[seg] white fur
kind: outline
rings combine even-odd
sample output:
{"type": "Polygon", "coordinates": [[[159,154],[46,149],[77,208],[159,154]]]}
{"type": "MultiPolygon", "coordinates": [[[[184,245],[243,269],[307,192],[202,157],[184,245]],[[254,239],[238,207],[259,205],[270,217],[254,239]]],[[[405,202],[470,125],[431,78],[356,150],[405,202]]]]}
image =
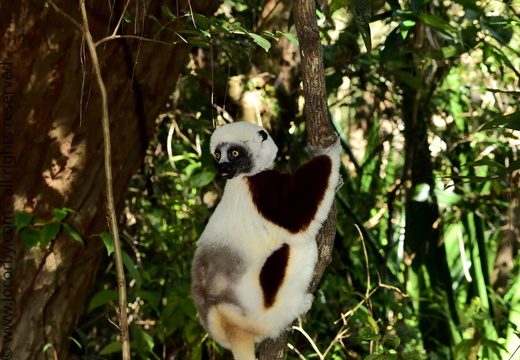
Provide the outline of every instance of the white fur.
{"type": "Polygon", "coordinates": [[[276,145],[266,130],[258,125],[246,122],[236,122],[221,126],[213,134],[210,141],[210,150],[213,155],[218,145],[224,143],[230,143],[239,144],[246,147],[254,157],[254,166],[252,170],[249,174],[242,174],[247,176],[255,174],[273,167],[278,149],[276,145]],[[257,133],[264,130],[268,137],[265,141],[257,133]]]}
{"type": "MultiPolygon", "coordinates": [[[[316,237],[331,208],[339,178],[340,154],[341,148],[338,141],[335,145],[320,152],[332,159],[332,169],[325,195],[313,219],[307,229],[294,234],[264,218],[258,211],[252,200],[247,179],[243,176],[238,176],[228,181],[222,198],[199,241],[197,246],[224,245],[234,250],[244,261],[247,266],[245,272],[234,288],[234,293],[240,305],[222,304],[212,308],[209,312],[207,328],[214,339],[233,351],[236,360],[247,360],[254,359],[254,349],[251,355],[250,345],[244,343],[249,336],[258,342],[268,337],[275,338],[298,317],[309,310],[313,297],[307,291],[314,272],[318,256],[316,237]],[[273,306],[265,309],[262,289],[259,282],[259,275],[266,260],[273,252],[285,243],[290,246],[290,254],[284,280],[277,294],[273,306]],[[239,329],[243,337],[232,336],[227,332],[225,324],[232,324],[239,329]]],[[[223,142],[239,143],[247,147],[255,155],[255,173],[272,167],[277,149],[272,140],[261,142],[261,137],[256,133],[263,128],[247,123],[233,123],[216,130],[211,140],[210,148],[213,153],[217,146],[223,142]]]]}

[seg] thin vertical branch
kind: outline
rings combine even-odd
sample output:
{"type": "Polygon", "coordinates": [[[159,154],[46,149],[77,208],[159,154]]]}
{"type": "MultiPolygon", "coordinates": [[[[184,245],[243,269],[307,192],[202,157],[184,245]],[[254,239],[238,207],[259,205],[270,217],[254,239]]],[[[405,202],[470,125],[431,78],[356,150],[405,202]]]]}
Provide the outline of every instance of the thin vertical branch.
{"type": "Polygon", "coordinates": [[[83,34],[92,60],[94,74],[100,91],[102,107],[102,115],[101,119],[102,123],[104,144],[104,162],[106,186],[107,215],[114,244],[114,250],[117,274],[119,297],[119,323],[122,345],[122,352],[123,360],[130,360],[130,347],[127,316],[127,305],[126,284],[122,258],[115,208],[113,193],[113,185],[111,161],[111,146],[109,122],[108,101],[106,88],[102,76],[95,45],[89,29],[88,19],[84,0],[79,1],[83,23],[83,34]]]}
{"type": "MultiPolygon", "coordinates": [[[[311,0],[294,0],[293,5],[294,21],[300,45],[300,54],[304,91],[306,122],[309,140],[313,146],[324,148],[333,144],[336,138],[330,125],[323,62],[323,51],[317,23],[315,1],[311,0]]],[[[324,272],[331,260],[331,256],[336,230],[336,214],[334,204],[316,240],[318,244],[319,256],[312,282],[309,287],[310,293],[315,291],[324,272]]],[[[276,339],[268,339],[260,344],[259,351],[259,360],[283,360],[288,336],[288,330],[276,339]]]]}

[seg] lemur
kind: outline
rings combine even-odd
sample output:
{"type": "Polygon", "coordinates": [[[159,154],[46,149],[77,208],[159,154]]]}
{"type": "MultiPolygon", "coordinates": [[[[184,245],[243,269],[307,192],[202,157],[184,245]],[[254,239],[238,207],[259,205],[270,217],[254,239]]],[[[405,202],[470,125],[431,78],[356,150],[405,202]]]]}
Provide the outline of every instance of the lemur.
{"type": "Polygon", "coordinates": [[[314,298],[308,291],[318,258],[316,237],[331,208],[337,187],[341,182],[339,172],[341,147],[338,139],[330,148],[312,150],[318,155],[291,174],[285,174],[272,170],[278,149],[268,132],[262,127],[246,122],[238,122],[223,125],[213,133],[210,142],[210,150],[216,159],[218,172],[227,179],[222,199],[216,208],[198,242],[192,266],[192,294],[202,324],[208,333],[221,345],[231,350],[236,360],[255,360],[255,343],[267,338],[275,338],[299,316],[307,312],[314,298]]]}

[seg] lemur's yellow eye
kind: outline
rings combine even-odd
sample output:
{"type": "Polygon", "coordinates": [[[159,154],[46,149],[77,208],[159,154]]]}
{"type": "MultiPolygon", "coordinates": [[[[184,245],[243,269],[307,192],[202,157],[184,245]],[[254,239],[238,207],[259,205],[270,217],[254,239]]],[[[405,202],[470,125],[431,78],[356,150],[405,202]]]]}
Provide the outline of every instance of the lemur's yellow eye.
{"type": "Polygon", "coordinates": [[[235,150],[232,151],[232,156],[235,157],[237,157],[239,155],[239,151],[235,150]]]}
{"type": "Polygon", "coordinates": [[[214,155],[215,159],[218,160],[220,159],[220,153],[218,152],[217,151],[214,155]]]}

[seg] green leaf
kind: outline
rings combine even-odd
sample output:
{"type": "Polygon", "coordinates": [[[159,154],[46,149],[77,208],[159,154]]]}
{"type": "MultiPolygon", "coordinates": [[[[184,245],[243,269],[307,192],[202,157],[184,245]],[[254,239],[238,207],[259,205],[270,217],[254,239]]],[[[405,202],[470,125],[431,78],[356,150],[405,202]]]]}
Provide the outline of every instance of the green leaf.
{"type": "Polygon", "coordinates": [[[192,15],[194,20],[197,26],[197,29],[202,30],[208,30],[210,26],[211,22],[206,16],[199,14],[195,13],[193,14],[192,15]]]}
{"type": "Polygon", "coordinates": [[[417,183],[413,188],[412,201],[420,202],[424,202],[431,201],[430,186],[429,184],[425,183],[417,183]]]}
{"type": "Polygon", "coordinates": [[[520,170],[520,158],[518,158],[509,165],[506,170],[510,173],[517,170],[520,170]]]}
{"type": "Polygon", "coordinates": [[[407,72],[400,70],[393,70],[392,72],[396,77],[416,90],[421,90],[423,86],[422,79],[407,72]]]}
{"type": "Polygon", "coordinates": [[[112,354],[117,352],[121,352],[122,348],[122,343],[119,341],[113,341],[102,349],[99,354],[102,355],[107,355],[112,354]]]}
{"type": "Polygon", "coordinates": [[[73,342],[81,349],[83,349],[83,347],[79,341],[73,337],[69,336],[68,338],[73,342]]]}
{"type": "Polygon", "coordinates": [[[467,162],[461,166],[488,166],[503,169],[505,169],[505,166],[488,158],[485,158],[480,160],[472,162],[467,162]]]}
{"type": "Polygon", "coordinates": [[[292,34],[287,32],[277,31],[276,32],[277,35],[282,35],[286,37],[289,40],[296,46],[299,46],[299,40],[292,34]]]}
{"type": "Polygon", "coordinates": [[[17,230],[19,231],[23,228],[30,224],[33,217],[33,213],[23,212],[16,212],[15,215],[15,225],[17,230]]]}
{"type": "Polygon", "coordinates": [[[513,29],[508,27],[507,26],[510,21],[501,16],[491,16],[489,17],[481,17],[480,21],[482,28],[486,30],[499,42],[504,45],[508,45],[512,38],[513,34],[513,29]]]}
{"type": "Polygon", "coordinates": [[[420,14],[419,13],[418,18],[426,24],[438,30],[454,32],[456,31],[456,29],[450,25],[447,21],[437,16],[429,14],[420,14]]]}
{"type": "Polygon", "coordinates": [[[360,32],[366,48],[369,55],[371,54],[371,50],[372,46],[371,41],[371,32],[369,24],[370,24],[372,10],[370,0],[351,0],[352,7],[356,24],[360,32]]]}
{"type": "Polygon", "coordinates": [[[268,52],[271,46],[271,44],[269,41],[262,37],[258,35],[253,33],[249,33],[249,35],[253,40],[256,44],[263,48],[266,52],[268,52]]]}
{"type": "Polygon", "coordinates": [[[161,9],[163,13],[171,18],[171,19],[175,20],[177,19],[177,15],[176,17],[167,6],[161,6],[161,9]]]}
{"type": "Polygon", "coordinates": [[[157,24],[161,25],[160,21],[153,15],[148,15],[148,17],[156,22],[157,24]]]}
{"type": "Polygon", "coordinates": [[[436,188],[435,193],[438,203],[447,206],[455,206],[460,204],[462,199],[461,196],[454,192],[451,192],[443,190],[436,188]]]}
{"type": "Polygon", "coordinates": [[[24,228],[21,232],[21,237],[23,242],[28,248],[32,248],[33,247],[41,241],[42,237],[42,233],[41,229],[31,228],[24,228]]]}
{"type": "Polygon", "coordinates": [[[182,36],[178,33],[180,32],[175,32],[175,33],[184,43],[188,43],[188,40],[187,40],[182,36]]]}
{"type": "Polygon", "coordinates": [[[49,242],[56,238],[61,229],[61,224],[57,222],[50,222],[52,223],[48,223],[43,226],[43,238],[41,241],[41,245],[45,247],[49,244],[49,242]]]}
{"type": "Polygon", "coordinates": [[[110,256],[114,251],[114,244],[112,234],[106,232],[102,232],[104,233],[99,234],[107,250],[108,256],[110,256]]]}
{"type": "Polygon", "coordinates": [[[448,45],[448,46],[443,47],[437,51],[432,54],[432,58],[435,59],[447,59],[458,56],[464,51],[458,47],[452,45],[448,45]]]}
{"type": "Polygon", "coordinates": [[[381,336],[380,334],[376,334],[374,333],[372,328],[370,327],[364,327],[360,332],[358,336],[359,339],[364,340],[370,341],[375,340],[377,341],[378,340],[382,337],[381,336]]]}
{"type": "Polygon", "coordinates": [[[136,298],[141,298],[147,302],[152,308],[158,312],[160,312],[159,310],[159,306],[161,302],[161,294],[157,292],[154,292],[142,290],[138,290],[134,293],[136,298]]]}
{"type": "Polygon", "coordinates": [[[329,13],[331,17],[337,10],[338,10],[342,8],[347,7],[348,3],[348,0],[332,0],[329,7],[329,13]]]}
{"type": "Polygon", "coordinates": [[[42,352],[46,352],[49,349],[53,348],[53,345],[49,343],[48,343],[44,345],[42,352]]]}
{"type": "Polygon", "coordinates": [[[398,337],[390,335],[384,335],[382,339],[381,344],[382,345],[387,349],[390,348],[395,349],[400,345],[401,341],[398,337]]]}
{"type": "Polygon", "coordinates": [[[180,304],[181,309],[183,310],[186,315],[190,317],[195,318],[196,314],[197,314],[197,310],[194,305],[192,300],[190,299],[184,299],[180,304]]]}
{"type": "Polygon", "coordinates": [[[497,117],[493,120],[482,125],[477,131],[487,130],[491,129],[500,128],[505,128],[515,130],[520,130],[520,110],[515,112],[507,115],[501,115],[497,117]]]}
{"type": "Polygon", "coordinates": [[[136,283],[138,287],[139,287],[142,281],[141,282],[141,277],[133,261],[129,256],[123,249],[122,252],[122,257],[123,263],[127,269],[130,274],[130,278],[131,277],[136,280],[136,283]]]}
{"type": "Polygon", "coordinates": [[[64,209],[53,209],[54,215],[57,221],[61,221],[67,217],[68,213],[68,211],[64,209]]]}
{"type": "Polygon", "coordinates": [[[404,19],[401,23],[399,27],[400,32],[403,39],[407,37],[409,31],[414,25],[415,27],[416,21],[413,19],[404,19]]]}
{"type": "Polygon", "coordinates": [[[105,305],[112,301],[114,301],[118,299],[118,292],[114,290],[110,289],[106,289],[100,291],[93,296],[89,303],[87,313],[98,307],[105,305]]]}
{"type": "Polygon", "coordinates": [[[124,21],[127,23],[131,23],[132,21],[132,17],[129,12],[125,12],[124,16],[123,17],[124,21]]]}
{"type": "Polygon", "coordinates": [[[216,176],[216,172],[210,171],[202,171],[204,172],[197,173],[192,176],[190,180],[190,186],[192,187],[199,188],[207,185],[212,182],[215,178],[216,176]]]}
{"type": "Polygon", "coordinates": [[[131,342],[135,343],[135,346],[140,349],[144,349],[149,352],[153,349],[154,345],[154,340],[152,336],[151,336],[142,329],[136,326],[130,326],[133,341],[131,342]]]}
{"type": "Polygon", "coordinates": [[[62,222],[59,224],[62,224],[65,230],[71,235],[73,239],[79,242],[83,245],[84,245],[84,241],[83,240],[77,231],[75,230],[69,225],[66,223],[62,222]]]}

